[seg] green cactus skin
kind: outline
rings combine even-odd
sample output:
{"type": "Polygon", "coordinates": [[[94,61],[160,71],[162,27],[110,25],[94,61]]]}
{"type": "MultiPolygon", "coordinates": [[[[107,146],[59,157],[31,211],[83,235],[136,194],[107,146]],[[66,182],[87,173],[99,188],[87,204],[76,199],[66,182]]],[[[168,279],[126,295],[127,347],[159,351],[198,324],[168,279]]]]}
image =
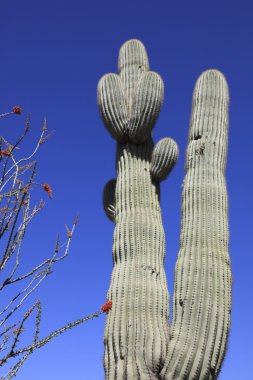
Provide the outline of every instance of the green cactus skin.
{"type": "Polygon", "coordinates": [[[231,282],[230,261],[228,253],[228,210],[226,184],[224,176],[227,152],[228,112],[229,97],[227,84],[225,79],[221,73],[215,70],[208,70],[201,75],[196,84],[194,91],[190,129],[186,160],[186,172],[182,197],[182,211],[180,249],[175,272],[175,287],[173,303],[173,322],[171,328],[169,351],[164,368],[161,373],[162,379],[170,380],[175,379],[216,379],[218,375],[225,353],[230,323],[231,301],[231,282]]]}
{"type": "Polygon", "coordinates": [[[176,143],[171,138],[164,138],[154,146],[151,134],[163,101],[163,82],[159,75],[149,70],[148,58],[144,47],[139,40],[130,40],[121,47],[119,55],[119,74],[106,74],[98,83],[98,100],[101,116],[107,129],[117,141],[117,178],[108,182],[104,189],[103,200],[105,212],[115,224],[113,243],[113,270],[107,299],[112,300],[113,306],[107,317],[104,338],[105,349],[104,358],[106,380],[136,379],[197,380],[216,379],[224,356],[230,321],[231,295],[231,277],[228,250],[227,196],[224,175],[226,160],[228,114],[228,91],[225,79],[218,71],[210,70],[202,74],[195,87],[186,164],[186,174],[182,199],[182,225],[179,256],[176,266],[173,308],[173,324],[169,327],[169,296],[164,268],[165,250],[165,240],[159,201],[159,183],[166,178],[177,160],[178,150],[176,143]]]}

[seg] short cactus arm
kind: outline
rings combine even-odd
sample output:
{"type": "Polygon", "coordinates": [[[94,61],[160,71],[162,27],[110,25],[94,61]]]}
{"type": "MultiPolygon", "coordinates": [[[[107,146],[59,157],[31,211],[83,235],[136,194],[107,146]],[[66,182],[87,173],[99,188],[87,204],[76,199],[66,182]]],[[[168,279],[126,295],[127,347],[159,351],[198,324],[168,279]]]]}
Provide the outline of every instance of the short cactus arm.
{"type": "Polygon", "coordinates": [[[153,180],[160,182],[160,181],[165,180],[177,161],[178,153],[178,147],[174,140],[167,138],[163,138],[156,144],[152,152],[151,165],[151,173],[153,180]]]}
{"type": "Polygon", "coordinates": [[[115,195],[116,185],[116,181],[117,180],[113,179],[109,181],[108,181],[105,186],[104,188],[103,195],[103,204],[104,210],[109,219],[114,222],[115,220],[115,195]]]}
{"type": "Polygon", "coordinates": [[[227,194],[224,173],[226,164],[229,96],[226,82],[222,74],[215,70],[209,70],[201,75],[196,84],[193,97],[193,105],[186,161],[186,172],[182,197],[182,217],[181,226],[180,249],[175,271],[175,286],[173,304],[173,319],[168,354],[165,365],[161,373],[161,378],[167,380],[209,380],[217,378],[224,357],[230,322],[231,296],[231,282],[230,261],[228,253],[228,217],[227,194]]]}

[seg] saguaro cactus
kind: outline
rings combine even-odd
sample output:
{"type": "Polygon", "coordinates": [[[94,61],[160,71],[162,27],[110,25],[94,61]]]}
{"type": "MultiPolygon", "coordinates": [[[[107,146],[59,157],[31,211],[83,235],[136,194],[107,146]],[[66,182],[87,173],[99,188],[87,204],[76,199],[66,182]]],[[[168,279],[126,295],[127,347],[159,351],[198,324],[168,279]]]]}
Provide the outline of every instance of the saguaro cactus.
{"type": "Polygon", "coordinates": [[[227,196],[224,175],[226,161],[228,116],[228,88],[223,75],[215,70],[206,71],[200,76],[195,87],[186,162],[186,173],[182,198],[182,213],[180,249],[175,271],[175,286],[173,304],[173,323],[169,326],[169,296],[164,268],[165,242],[159,200],[159,183],[166,178],[177,160],[178,150],[176,143],[171,138],[164,138],[154,146],[151,134],[163,100],[163,82],[159,75],[149,70],[148,58],[144,47],[139,40],[130,40],[121,47],[119,55],[119,74],[108,74],[102,77],[98,85],[98,101],[101,115],[106,127],[117,142],[117,178],[109,181],[105,187],[103,200],[105,212],[115,224],[113,247],[113,270],[107,298],[112,300],[113,307],[107,317],[104,339],[105,348],[104,361],[105,374],[107,380],[134,379],[194,380],[217,379],[224,356],[230,323],[231,293],[231,277],[228,244],[227,196]]]}

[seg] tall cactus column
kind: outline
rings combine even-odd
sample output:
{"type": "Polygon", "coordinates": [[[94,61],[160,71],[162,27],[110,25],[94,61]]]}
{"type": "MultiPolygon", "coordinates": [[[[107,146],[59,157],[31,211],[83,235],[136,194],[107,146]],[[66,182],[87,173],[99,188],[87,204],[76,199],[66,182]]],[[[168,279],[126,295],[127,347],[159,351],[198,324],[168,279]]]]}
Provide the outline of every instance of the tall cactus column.
{"type": "Polygon", "coordinates": [[[229,94],[226,82],[222,74],[215,70],[208,70],[201,75],[197,82],[194,90],[190,130],[186,159],[186,173],[182,198],[182,213],[180,247],[175,274],[175,287],[173,305],[173,323],[171,329],[169,352],[166,362],[161,374],[163,379],[169,380],[178,379],[200,380],[217,378],[224,357],[230,322],[231,296],[231,282],[230,261],[228,253],[228,213],[226,185],[224,175],[227,151],[228,113],[229,94]]]}
{"type": "Polygon", "coordinates": [[[165,242],[159,202],[159,182],[166,178],[176,161],[178,153],[176,142],[168,138],[162,139],[154,148],[151,136],[151,131],[158,116],[163,99],[163,83],[159,75],[149,70],[148,58],[144,46],[137,40],[131,40],[122,46],[119,56],[119,75],[109,73],[101,79],[98,86],[98,99],[101,115],[108,130],[117,141],[117,179],[109,181],[104,190],[104,207],[107,214],[115,223],[113,250],[114,265],[108,297],[113,303],[113,307],[107,318],[104,339],[105,346],[104,363],[106,379],[157,379],[166,358],[169,339],[169,297],[164,269],[165,242]]]}
{"type": "Polygon", "coordinates": [[[176,162],[178,151],[176,143],[169,138],[164,138],[154,146],[151,133],[159,113],[163,98],[163,83],[159,75],[149,70],[148,58],[144,47],[138,40],[130,40],[122,46],[119,56],[119,75],[107,74],[100,81],[98,87],[98,103],[105,126],[117,141],[117,178],[108,182],[104,190],[104,207],[108,216],[115,224],[113,247],[114,264],[108,297],[113,303],[113,307],[107,318],[104,339],[105,346],[104,365],[107,380],[151,380],[208,380],[217,379],[225,353],[230,324],[231,302],[231,274],[228,250],[228,212],[225,173],[227,151],[228,111],[229,96],[226,81],[222,74],[215,70],[208,70],[199,77],[194,90],[189,138],[186,159],[186,172],[182,197],[182,211],[180,249],[175,271],[175,284],[173,302],[173,323],[169,327],[169,297],[164,269],[165,243],[159,200],[159,182],[165,179],[176,162]]]}

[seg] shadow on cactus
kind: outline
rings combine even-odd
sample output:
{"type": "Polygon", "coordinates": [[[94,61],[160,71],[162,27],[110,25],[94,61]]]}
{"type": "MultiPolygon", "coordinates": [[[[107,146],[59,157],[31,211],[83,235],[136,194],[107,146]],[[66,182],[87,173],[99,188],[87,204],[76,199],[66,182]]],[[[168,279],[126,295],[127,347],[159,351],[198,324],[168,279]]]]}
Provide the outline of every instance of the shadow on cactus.
{"type": "Polygon", "coordinates": [[[186,172],[182,197],[180,249],[175,270],[175,287],[173,299],[173,319],[170,327],[169,320],[169,296],[164,268],[165,250],[165,239],[159,200],[160,182],[166,178],[177,161],[178,149],[176,142],[167,137],[154,144],[151,135],[163,101],[163,81],[157,73],[150,71],[146,50],[139,40],[130,40],[122,46],[119,53],[118,74],[108,74],[102,77],[98,85],[98,102],[101,116],[106,127],[117,143],[117,178],[109,181],[104,188],[103,201],[106,214],[115,224],[113,244],[113,269],[107,299],[112,300],[113,307],[107,318],[104,336],[105,351],[104,364],[106,379],[136,379],[191,380],[217,379],[225,353],[230,323],[231,299],[231,275],[228,251],[228,230],[227,195],[224,174],[226,164],[229,96],[226,82],[222,74],[215,70],[208,70],[201,75],[196,84],[193,99],[189,138],[186,157],[186,172]]]}

